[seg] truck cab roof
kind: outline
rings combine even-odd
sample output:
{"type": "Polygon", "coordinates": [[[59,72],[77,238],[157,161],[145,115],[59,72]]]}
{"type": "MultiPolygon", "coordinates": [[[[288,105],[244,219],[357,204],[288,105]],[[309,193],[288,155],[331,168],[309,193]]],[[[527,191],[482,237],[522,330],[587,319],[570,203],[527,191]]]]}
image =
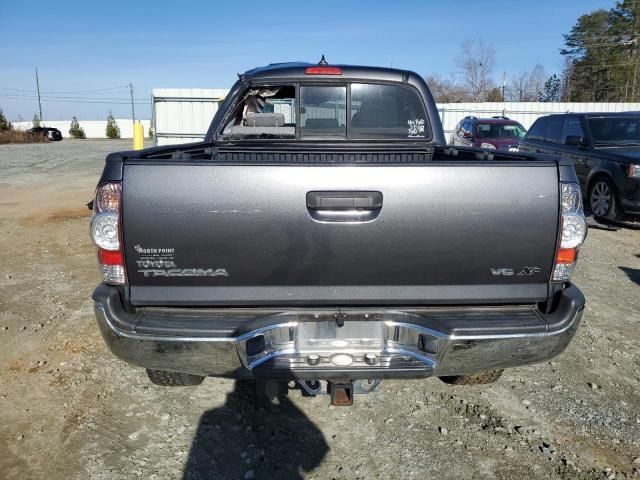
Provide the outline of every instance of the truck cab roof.
{"type": "Polygon", "coordinates": [[[317,81],[322,80],[352,80],[356,79],[365,80],[373,80],[389,82],[402,82],[409,83],[410,76],[420,78],[416,73],[406,70],[381,67],[350,65],[315,64],[306,62],[286,62],[282,63],[273,63],[265,66],[253,68],[240,75],[241,81],[256,82],[267,80],[275,80],[292,79],[317,81]],[[310,74],[306,71],[311,67],[328,67],[340,70],[340,74],[310,74]]]}

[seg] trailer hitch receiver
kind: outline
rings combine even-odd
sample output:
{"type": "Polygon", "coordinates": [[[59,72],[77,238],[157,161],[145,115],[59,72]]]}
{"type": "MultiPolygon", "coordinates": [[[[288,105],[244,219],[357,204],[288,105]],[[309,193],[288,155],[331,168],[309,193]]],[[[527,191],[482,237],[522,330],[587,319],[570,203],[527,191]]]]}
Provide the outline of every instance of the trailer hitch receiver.
{"type": "Polygon", "coordinates": [[[328,387],[331,399],[331,404],[335,406],[353,406],[353,397],[354,391],[353,384],[350,380],[349,382],[329,382],[328,387]]]}

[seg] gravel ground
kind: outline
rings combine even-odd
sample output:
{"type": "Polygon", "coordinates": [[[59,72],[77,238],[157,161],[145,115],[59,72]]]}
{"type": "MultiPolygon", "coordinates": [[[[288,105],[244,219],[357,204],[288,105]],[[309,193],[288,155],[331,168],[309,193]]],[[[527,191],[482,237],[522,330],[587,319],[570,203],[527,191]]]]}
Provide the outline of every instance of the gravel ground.
{"type": "Polygon", "coordinates": [[[508,370],[495,385],[478,387],[447,386],[436,379],[409,382],[385,381],[374,394],[357,397],[353,408],[331,408],[327,397],[305,398],[295,391],[281,404],[256,403],[231,380],[206,379],[202,386],[167,389],[149,384],[143,370],[126,365],[107,352],[93,318],[90,294],[99,280],[94,251],[88,239],[89,212],[83,204],[91,198],[106,152],[129,148],[130,141],[63,141],[55,144],[0,146],[0,384],[0,478],[18,479],[236,478],[240,479],[503,478],[551,479],[556,478],[640,478],[640,231],[626,230],[615,232],[592,229],[582,252],[575,280],[589,301],[579,332],[565,353],[548,363],[508,370]]]}

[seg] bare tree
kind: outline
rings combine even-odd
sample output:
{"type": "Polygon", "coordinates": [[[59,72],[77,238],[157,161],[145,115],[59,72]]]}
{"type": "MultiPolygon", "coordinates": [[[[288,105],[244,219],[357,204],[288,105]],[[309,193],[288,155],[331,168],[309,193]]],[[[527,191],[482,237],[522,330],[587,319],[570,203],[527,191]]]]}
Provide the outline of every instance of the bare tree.
{"type": "Polygon", "coordinates": [[[510,100],[519,102],[524,101],[527,94],[527,81],[529,76],[529,72],[523,71],[511,78],[509,88],[509,94],[510,100]]]}
{"type": "Polygon", "coordinates": [[[482,40],[477,41],[467,40],[461,44],[461,53],[456,62],[458,66],[462,71],[463,78],[463,82],[470,92],[473,101],[477,102],[485,100],[488,93],[493,87],[493,82],[491,78],[492,71],[495,63],[495,48],[482,40]]]}
{"type": "Polygon", "coordinates": [[[541,64],[537,64],[532,71],[523,71],[511,79],[509,91],[511,100],[523,102],[538,101],[539,93],[544,87],[545,78],[546,76],[544,68],[541,64]]]}
{"type": "Polygon", "coordinates": [[[565,57],[563,61],[562,67],[562,74],[560,90],[560,97],[561,101],[565,102],[569,102],[572,97],[572,84],[571,80],[575,72],[574,69],[574,65],[572,60],[565,57]]]}
{"type": "Polygon", "coordinates": [[[443,78],[438,75],[433,75],[426,78],[426,81],[436,101],[440,103],[458,103],[472,100],[471,95],[466,91],[464,86],[457,83],[453,77],[449,79],[443,78]]]}
{"type": "Polygon", "coordinates": [[[539,93],[543,90],[546,79],[546,73],[544,67],[540,64],[536,64],[530,75],[529,82],[529,87],[531,98],[529,101],[538,101],[539,93]]]}

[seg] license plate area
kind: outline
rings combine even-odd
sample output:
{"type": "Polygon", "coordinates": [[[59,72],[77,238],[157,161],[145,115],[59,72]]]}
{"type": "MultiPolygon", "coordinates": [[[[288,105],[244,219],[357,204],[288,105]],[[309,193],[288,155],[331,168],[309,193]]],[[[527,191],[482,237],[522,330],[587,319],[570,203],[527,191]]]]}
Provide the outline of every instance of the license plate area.
{"type": "Polygon", "coordinates": [[[250,370],[264,364],[272,369],[296,371],[301,370],[327,370],[390,369],[401,365],[405,367],[430,368],[434,367],[443,348],[445,340],[441,334],[420,326],[397,322],[380,316],[356,315],[345,316],[343,321],[337,323],[335,316],[317,316],[313,318],[298,316],[294,321],[275,324],[247,334],[237,339],[238,353],[244,365],[250,370]],[[436,349],[424,348],[429,345],[434,345],[436,349]]]}
{"type": "Polygon", "coordinates": [[[295,349],[302,355],[317,354],[322,356],[335,353],[345,353],[356,354],[366,352],[380,352],[384,346],[384,323],[379,321],[355,321],[345,322],[341,327],[334,321],[319,321],[317,322],[304,322],[299,324],[295,336],[295,349]]]}

